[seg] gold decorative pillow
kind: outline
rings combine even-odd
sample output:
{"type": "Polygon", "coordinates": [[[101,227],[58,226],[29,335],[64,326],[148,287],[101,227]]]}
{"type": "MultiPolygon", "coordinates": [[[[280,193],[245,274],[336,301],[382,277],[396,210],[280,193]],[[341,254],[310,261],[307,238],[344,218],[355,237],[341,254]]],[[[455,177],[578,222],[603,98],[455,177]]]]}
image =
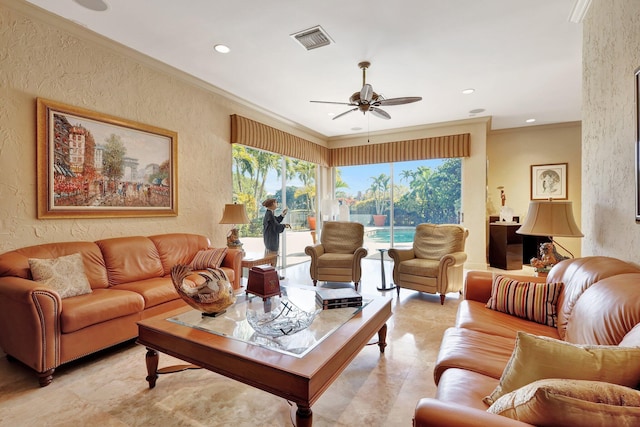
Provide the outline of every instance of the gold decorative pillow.
{"type": "Polygon", "coordinates": [[[29,258],[28,261],[33,279],[38,282],[57,291],[61,298],[66,298],[91,293],[92,290],[85,272],[81,253],[75,253],[73,254],[51,259],[47,259],[29,258]]]}
{"type": "Polygon", "coordinates": [[[510,359],[503,372],[499,384],[491,394],[483,399],[486,404],[491,405],[501,396],[540,379],[558,378],[602,381],[629,387],[636,387],[640,382],[640,348],[633,348],[613,346],[586,346],[576,345],[552,338],[537,336],[520,331],[517,334],[516,344],[510,359]]]}
{"type": "Polygon", "coordinates": [[[557,426],[561,425],[587,427],[632,426],[640,426],[640,392],[631,388],[605,382],[578,380],[554,379],[537,380],[501,397],[486,411],[496,414],[538,426],[557,426]]]}
{"type": "Polygon", "coordinates": [[[219,268],[227,252],[228,248],[224,247],[225,248],[213,248],[199,251],[191,262],[191,268],[195,270],[204,270],[208,268],[219,268]]]}
{"type": "Polygon", "coordinates": [[[553,327],[557,326],[557,304],[560,292],[563,286],[563,283],[550,283],[522,282],[500,275],[496,275],[493,280],[491,296],[485,307],[509,314],[553,327]]]}

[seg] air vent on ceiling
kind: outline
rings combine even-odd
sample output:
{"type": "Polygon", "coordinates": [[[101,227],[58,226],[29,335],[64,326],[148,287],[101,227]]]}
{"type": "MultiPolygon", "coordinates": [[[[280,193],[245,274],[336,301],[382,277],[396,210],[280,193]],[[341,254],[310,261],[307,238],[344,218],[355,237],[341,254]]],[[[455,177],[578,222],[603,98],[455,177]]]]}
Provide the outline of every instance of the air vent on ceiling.
{"type": "Polygon", "coordinates": [[[313,27],[290,35],[297,41],[307,50],[310,50],[331,44],[333,41],[331,38],[320,25],[313,27]]]}

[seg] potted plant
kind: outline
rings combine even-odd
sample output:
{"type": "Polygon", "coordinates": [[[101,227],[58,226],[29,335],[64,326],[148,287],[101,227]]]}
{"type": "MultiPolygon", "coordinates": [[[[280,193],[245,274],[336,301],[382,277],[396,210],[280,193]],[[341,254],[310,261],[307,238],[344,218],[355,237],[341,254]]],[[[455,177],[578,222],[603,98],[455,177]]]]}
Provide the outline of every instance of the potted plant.
{"type": "Polygon", "coordinates": [[[374,201],[375,209],[375,213],[373,216],[374,226],[383,226],[385,223],[387,215],[383,213],[387,210],[389,202],[389,185],[390,177],[383,173],[376,177],[371,177],[372,183],[369,189],[371,195],[374,201]]]}

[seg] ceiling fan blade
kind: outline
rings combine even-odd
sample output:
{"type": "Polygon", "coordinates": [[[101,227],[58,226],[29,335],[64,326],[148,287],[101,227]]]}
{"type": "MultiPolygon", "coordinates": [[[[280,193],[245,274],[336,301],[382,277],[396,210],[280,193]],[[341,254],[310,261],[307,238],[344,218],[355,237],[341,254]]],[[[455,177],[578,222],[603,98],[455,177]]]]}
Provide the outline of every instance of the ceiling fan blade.
{"type": "Polygon", "coordinates": [[[374,115],[380,118],[389,120],[391,117],[387,112],[378,108],[371,106],[369,109],[370,112],[374,115]]]}
{"type": "Polygon", "coordinates": [[[358,110],[357,106],[356,108],[351,109],[344,112],[335,116],[334,116],[332,120],[338,119],[338,118],[343,116],[354,111],[356,111],[358,110]]]}
{"type": "Polygon", "coordinates": [[[344,102],[340,102],[324,101],[315,101],[313,100],[309,102],[316,103],[323,103],[330,104],[347,105],[356,105],[356,104],[344,102]]]}
{"type": "Polygon", "coordinates": [[[360,92],[360,99],[361,101],[365,101],[368,103],[372,100],[373,94],[373,89],[371,85],[369,84],[364,84],[360,92]]]}
{"type": "Polygon", "coordinates": [[[399,98],[381,99],[375,102],[374,105],[386,106],[399,105],[411,103],[421,101],[423,97],[397,97],[399,98]]]}

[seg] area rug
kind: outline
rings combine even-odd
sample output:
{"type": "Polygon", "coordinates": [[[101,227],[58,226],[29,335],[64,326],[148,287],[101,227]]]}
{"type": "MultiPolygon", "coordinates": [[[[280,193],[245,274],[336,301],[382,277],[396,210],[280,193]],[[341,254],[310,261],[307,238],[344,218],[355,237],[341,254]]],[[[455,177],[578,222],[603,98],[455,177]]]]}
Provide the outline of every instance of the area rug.
{"type": "MultiPolygon", "coordinates": [[[[0,358],[0,426],[200,426],[291,426],[291,405],[286,400],[205,370],[190,370],[160,376],[154,389],[149,389],[146,381],[145,348],[130,342],[57,369],[51,385],[40,389],[35,373],[16,362],[9,362],[6,357],[0,358]]],[[[410,426],[416,402],[423,397],[433,397],[435,393],[432,371],[444,330],[453,324],[458,303],[457,294],[449,294],[444,305],[440,305],[438,296],[403,290],[399,301],[393,291],[392,309],[394,313],[388,324],[388,346],[382,355],[376,345],[367,345],[312,407],[314,426],[410,426]]],[[[161,353],[160,367],[184,363],[161,353]]]]}

